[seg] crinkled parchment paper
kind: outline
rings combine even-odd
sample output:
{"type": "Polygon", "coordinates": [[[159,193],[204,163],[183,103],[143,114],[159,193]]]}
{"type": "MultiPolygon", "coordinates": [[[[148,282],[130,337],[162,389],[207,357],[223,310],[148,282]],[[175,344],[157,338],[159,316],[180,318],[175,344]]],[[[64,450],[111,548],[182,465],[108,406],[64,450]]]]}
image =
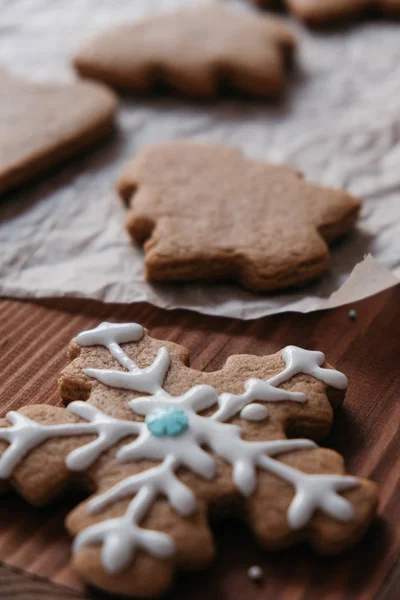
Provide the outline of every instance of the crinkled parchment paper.
{"type": "MultiPolygon", "coordinates": [[[[325,33],[311,32],[293,22],[300,39],[298,63],[284,101],[276,105],[233,100],[226,100],[204,105],[168,98],[149,100],[122,99],[119,117],[119,133],[108,144],[33,184],[6,196],[0,203],[0,294],[19,298],[71,295],[94,298],[111,302],[147,301],[164,308],[189,308],[200,312],[248,319],[289,310],[305,312],[338,305],[365,297],[395,284],[400,273],[400,25],[388,22],[364,22],[340,31],[325,33]],[[115,193],[114,185],[124,161],[148,143],[178,137],[220,141],[241,148],[248,156],[291,163],[304,171],[309,179],[327,184],[343,186],[366,200],[358,230],[333,248],[332,268],[320,281],[301,290],[277,295],[255,296],[233,285],[149,285],[143,279],[143,252],[131,243],[123,227],[125,211],[115,193]]],[[[110,25],[133,20],[143,14],[195,3],[184,0],[0,0],[0,62],[14,72],[35,80],[68,80],[74,76],[69,66],[69,58],[87,36],[110,25]]]]}

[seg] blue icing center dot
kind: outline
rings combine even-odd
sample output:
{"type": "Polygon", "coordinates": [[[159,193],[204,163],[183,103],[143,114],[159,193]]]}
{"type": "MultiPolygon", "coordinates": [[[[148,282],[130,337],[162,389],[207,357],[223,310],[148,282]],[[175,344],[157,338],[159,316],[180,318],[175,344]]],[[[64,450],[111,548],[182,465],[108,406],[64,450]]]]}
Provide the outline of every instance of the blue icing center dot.
{"type": "Polygon", "coordinates": [[[183,434],[189,428],[189,421],[185,412],[179,408],[168,408],[164,409],[160,409],[146,416],[145,422],[146,422],[148,428],[153,435],[157,437],[176,437],[183,434]]]}

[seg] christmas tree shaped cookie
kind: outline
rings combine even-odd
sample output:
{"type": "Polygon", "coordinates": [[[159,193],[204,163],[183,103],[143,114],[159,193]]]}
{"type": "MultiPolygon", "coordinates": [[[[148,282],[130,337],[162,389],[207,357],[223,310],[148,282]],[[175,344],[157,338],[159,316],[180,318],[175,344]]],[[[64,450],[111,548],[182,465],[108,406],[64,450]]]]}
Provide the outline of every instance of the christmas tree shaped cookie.
{"type": "Polygon", "coordinates": [[[341,402],[347,383],[346,376],[326,365],[323,353],[289,346],[274,355],[261,357],[244,355],[230,357],[222,370],[206,374],[188,368],[188,352],[180,346],[152,339],[140,325],[103,323],[96,328],[79,334],[71,344],[71,364],[61,373],[60,392],[68,408],[35,405],[7,414],[0,427],[0,477],[10,482],[31,504],[43,504],[73,484],[86,488],[91,495],[67,517],[67,526],[73,537],[73,565],[84,580],[110,592],[147,596],[160,594],[170,587],[175,570],[201,568],[211,561],[215,550],[207,519],[208,509],[235,505],[247,521],[261,545],[268,549],[278,549],[305,539],[322,553],[336,553],[355,543],[376,512],[377,494],[374,483],[344,474],[343,458],[331,450],[319,448],[315,441],[325,436],[332,425],[333,409],[341,402]]]}

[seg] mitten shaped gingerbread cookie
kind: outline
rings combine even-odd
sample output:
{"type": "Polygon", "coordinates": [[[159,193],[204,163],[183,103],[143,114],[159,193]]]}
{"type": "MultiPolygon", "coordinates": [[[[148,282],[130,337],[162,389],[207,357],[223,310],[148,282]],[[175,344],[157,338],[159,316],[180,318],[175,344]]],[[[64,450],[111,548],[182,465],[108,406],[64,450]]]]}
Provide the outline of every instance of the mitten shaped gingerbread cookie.
{"type": "Polygon", "coordinates": [[[360,201],[341,190],[328,189],[307,183],[298,172],[290,167],[246,159],[238,150],[220,145],[207,145],[178,141],[152,146],[144,150],[128,164],[120,179],[119,192],[130,208],[126,227],[136,243],[144,243],[146,276],[150,281],[210,281],[235,280],[248,289],[261,292],[305,284],[320,276],[328,267],[330,260],[328,245],[353,227],[360,209],[360,201]]]}
{"type": "MultiPolygon", "coordinates": [[[[295,16],[311,25],[318,26],[325,25],[364,13],[369,10],[373,9],[388,15],[396,16],[400,16],[400,0],[285,0],[288,7],[295,16]]],[[[257,6],[267,7],[271,5],[271,0],[252,0],[257,6]]]]}
{"type": "Polygon", "coordinates": [[[0,193],[26,181],[40,172],[48,169],[97,142],[112,130],[117,103],[114,93],[100,84],[85,82],[78,82],[67,84],[48,84],[27,82],[11,75],[0,69],[0,193]]]}
{"type": "Polygon", "coordinates": [[[74,510],[67,519],[67,527],[74,537],[73,564],[85,581],[112,592],[143,596],[157,595],[167,590],[176,569],[194,569],[207,565],[215,553],[207,516],[210,509],[224,513],[228,504],[246,519],[262,547],[276,549],[307,539],[319,552],[335,553],[355,543],[376,512],[377,490],[372,482],[345,475],[342,457],[330,450],[319,448],[315,441],[326,435],[332,424],[333,407],[340,405],[347,383],[346,376],[328,366],[322,353],[289,346],[272,356],[232,356],[221,371],[205,373],[189,369],[187,350],[177,345],[152,339],[140,325],[103,323],[96,328],[79,334],[70,346],[72,362],[63,372],[60,381],[61,395],[69,404],[67,409],[35,405],[7,414],[0,427],[0,476],[10,481],[23,497],[35,504],[43,503],[75,482],[94,494],[74,510]]]}
{"type": "Polygon", "coordinates": [[[282,20],[276,17],[259,15],[236,10],[216,3],[175,12],[155,15],[137,23],[120,27],[103,33],[86,43],[75,56],[74,64],[81,75],[101,80],[115,87],[146,94],[160,83],[184,95],[206,98],[215,96],[221,88],[231,88],[252,96],[269,97],[277,95],[284,88],[285,64],[294,49],[295,39],[282,20]]]}

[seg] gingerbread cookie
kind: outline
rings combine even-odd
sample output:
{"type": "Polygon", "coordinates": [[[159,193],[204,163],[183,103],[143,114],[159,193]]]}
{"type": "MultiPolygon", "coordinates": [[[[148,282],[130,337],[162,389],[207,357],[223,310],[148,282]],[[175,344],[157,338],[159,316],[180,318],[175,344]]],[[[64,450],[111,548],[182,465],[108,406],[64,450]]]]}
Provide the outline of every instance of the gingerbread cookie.
{"type": "Polygon", "coordinates": [[[113,86],[141,93],[148,93],[158,84],[165,84],[177,92],[187,95],[207,98],[215,95],[221,87],[232,88],[253,96],[268,97],[277,95],[284,87],[285,58],[292,53],[295,43],[294,37],[281,19],[229,9],[217,3],[183,10],[174,13],[158,14],[136,24],[123,26],[106,32],[86,43],[76,56],[74,62],[76,69],[84,76],[99,79],[113,86]]]}
{"type": "Polygon", "coordinates": [[[306,283],[321,275],[328,267],[330,256],[327,244],[352,229],[360,208],[360,202],[343,191],[323,188],[308,183],[292,168],[246,159],[238,150],[220,145],[205,145],[181,141],[150,146],[128,164],[119,182],[119,192],[130,208],[126,228],[138,244],[144,243],[146,275],[150,281],[235,280],[252,291],[268,291],[306,283]]]}
{"type": "Polygon", "coordinates": [[[323,354],[289,345],[275,355],[260,357],[243,355],[230,357],[222,370],[205,374],[188,368],[188,353],[183,347],[151,338],[140,325],[103,323],[96,328],[79,334],[70,346],[71,363],[63,372],[59,383],[61,396],[69,404],[67,409],[46,405],[28,406],[17,412],[10,412],[0,423],[0,476],[10,482],[26,500],[34,504],[44,503],[74,483],[94,494],[67,517],[67,526],[73,537],[73,566],[86,582],[112,592],[136,596],[154,596],[168,589],[176,569],[197,569],[211,562],[215,551],[207,516],[210,509],[223,515],[228,506],[246,519],[263,548],[278,549],[306,539],[321,553],[335,553],[352,545],[367,527],[377,508],[377,492],[374,483],[344,474],[343,458],[335,452],[317,446],[316,441],[327,434],[333,421],[332,409],[341,403],[347,384],[346,376],[327,365],[323,354]],[[299,437],[287,439],[289,432],[299,437]]]}
{"type": "Polygon", "coordinates": [[[61,162],[99,140],[111,131],[117,103],[113,93],[101,85],[94,83],[82,82],[67,84],[53,84],[31,83],[15,77],[0,69],[0,193],[26,181],[33,176],[61,162]]]}
{"type": "MultiPolygon", "coordinates": [[[[400,16],[400,0],[285,0],[288,7],[295,16],[311,25],[318,26],[349,18],[367,11],[371,9],[377,10],[385,14],[395,16],[400,16]]],[[[255,4],[264,7],[271,5],[271,0],[253,0],[255,4]]]]}

